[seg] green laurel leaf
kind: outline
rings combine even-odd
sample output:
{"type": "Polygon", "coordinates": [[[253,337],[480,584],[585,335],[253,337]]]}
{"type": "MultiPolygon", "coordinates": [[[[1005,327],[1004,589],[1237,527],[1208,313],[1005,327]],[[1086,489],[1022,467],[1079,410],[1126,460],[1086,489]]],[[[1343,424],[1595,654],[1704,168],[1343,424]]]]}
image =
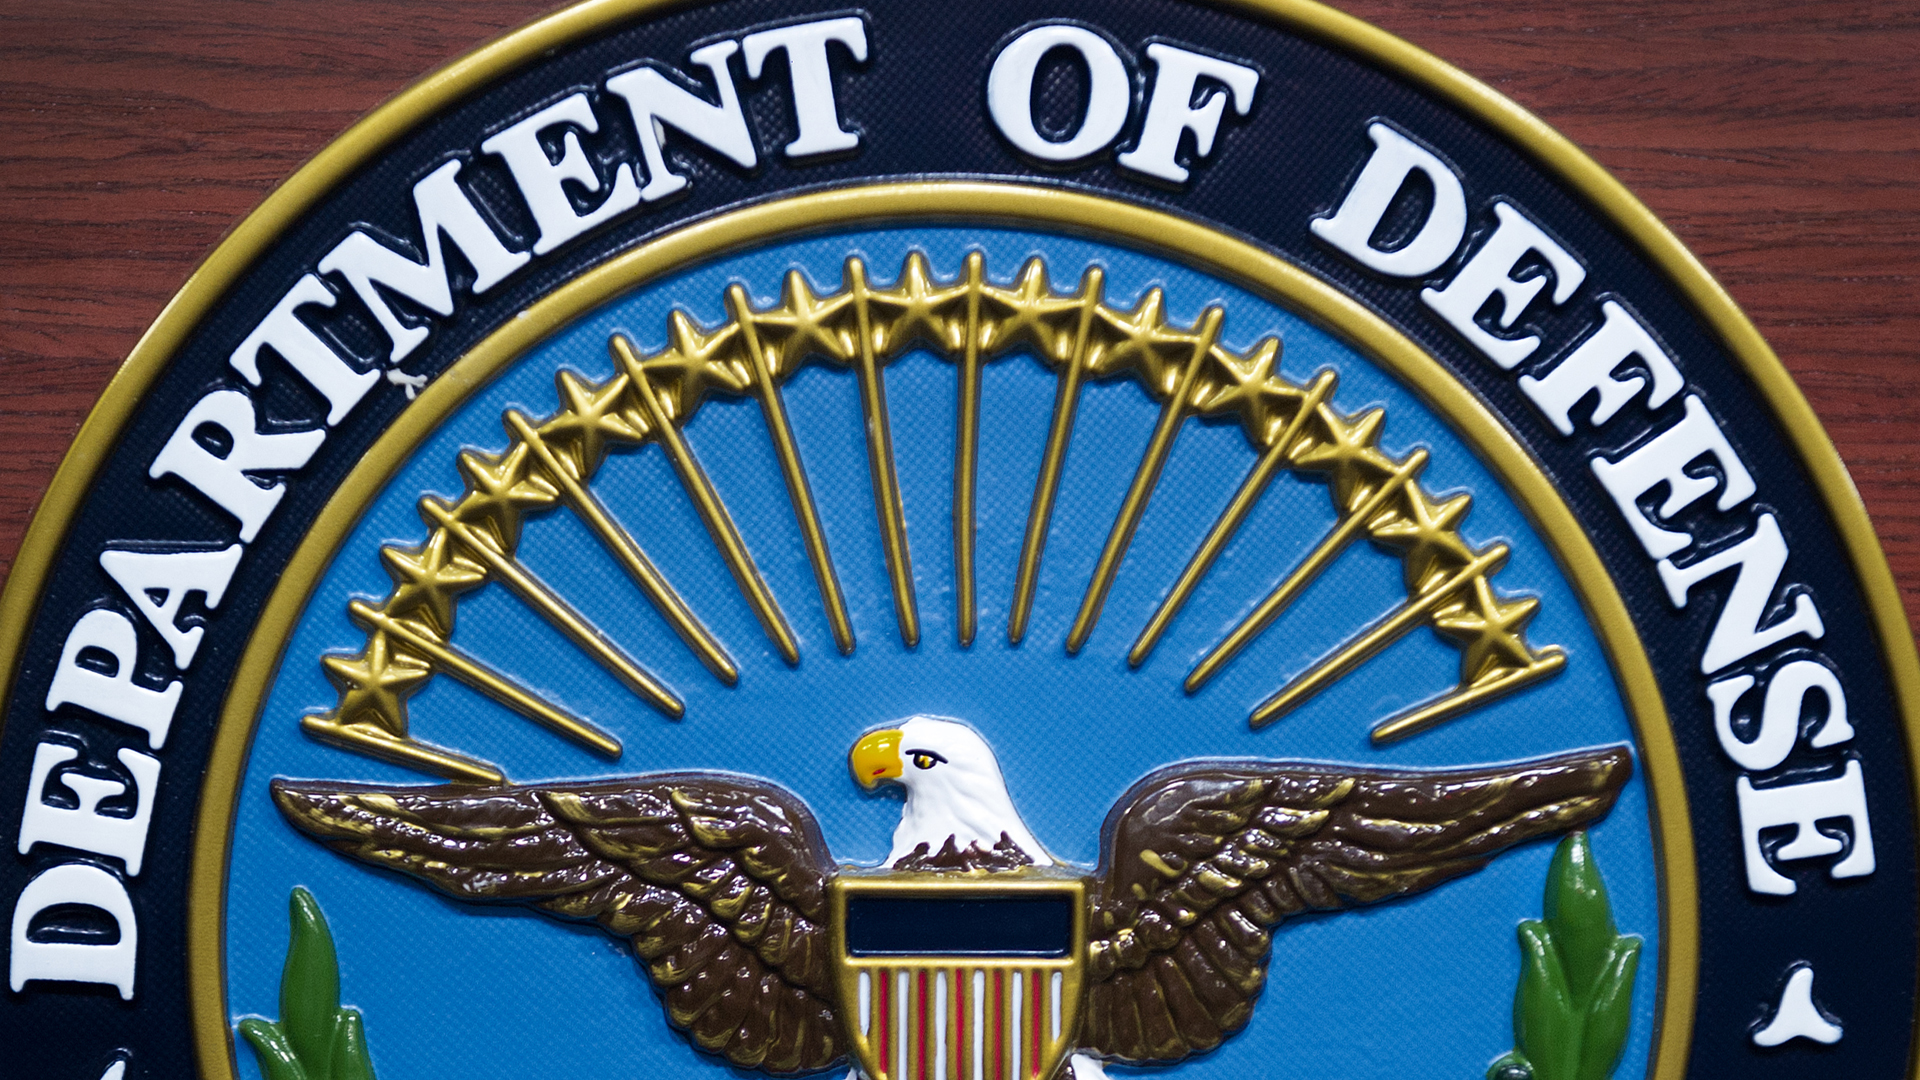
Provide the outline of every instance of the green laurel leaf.
{"type": "Polygon", "coordinates": [[[1587,1006],[1579,1073],[1575,1080],[1606,1080],[1618,1064],[1624,1049],[1631,1018],[1631,995],[1642,945],[1639,937],[1619,937],[1615,941],[1597,978],[1592,998],[1587,1006]]]}
{"type": "Polygon", "coordinates": [[[1568,986],[1576,1002],[1584,1003],[1592,994],[1595,980],[1607,964],[1618,935],[1612,919],[1609,899],[1584,832],[1576,832],[1565,838],[1556,851],[1549,870],[1545,898],[1545,920],[1561,953],[1568,986]]]}
{"type": "Polygon", "coordinates": [[[331,1080],[375,1080],[366,1045],[362,1017],[358,1010],[343,1007],[339,1012],[332,1057],[333,1069],[331,1080]]]}
{"type": "Polygon", "coordinates": [[[262,1073],[269,1080],[309,1080],[288,1041],[277,1024],[257,1018],[241,1020],[237,1028],[254,1051],[262,1073]]]}
{"type": "Polygon", "coordinates": [[[305,889],[296,887],[290,897],[290,941],[280,989],[281,1027],[310,1080],[332,1080],[331,1062],[340,1009],[338,960],[331,933],[314,897],[305,889]]]}
{"type": "Polygon", "coordinates": [[[241,1036],[252,1046],[266,1080],[375,1080],[359,1011],[339,1005],[339,961],[331,933],[317,902],[306,889],[295,887],[290,897],[290,939],[280,987],[281,1021],[275,1022],[252,1016],[238,1022],[241,1036]]]}
{"type": "Polygon", "coordinates": [[[1539,921],[1525,921],[1517,929],[1522,955],[1522,971],[1515,1004],[1514,1027],[1519,1049],[1533,1065],[1537,1080],[1574,1080],[1583,1020],[1568,989],[1561,953],[1547,924],[1539,921]]]}
{"type": "Polygon", "coordinates": [[[1494,1061],[1488,1080],[1516,1080],[1522,1074],[1534,1080],[1607,1080],[1621,1060],[1632,1018],[1632,993],[1643,941],[1637,936],[1619,935],[1613,921],[1609,899],[1585,833],[1573,832],[1557,848],[1549,870],[1543,901],[1544,919],[1523,921],[1517,929],[1523,964],[1513,1006],[1517,1050],[1494,1061]]]}

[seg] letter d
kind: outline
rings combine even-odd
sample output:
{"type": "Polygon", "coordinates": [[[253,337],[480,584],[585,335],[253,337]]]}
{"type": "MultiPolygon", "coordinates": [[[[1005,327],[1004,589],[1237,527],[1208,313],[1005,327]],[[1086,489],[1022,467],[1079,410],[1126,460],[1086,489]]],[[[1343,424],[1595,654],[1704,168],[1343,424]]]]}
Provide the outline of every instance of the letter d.
{"type": "Polygon", "coordinates": [[[1461,180],[1439,157],[1383,123],[1375,122],[1367,128],[1376,148],[1334,215],[1313,220],[1309,227],[1316,236],[1368,268],[1397,277],[1419,277],[1435,271],[1451,257],[1465,237],[1466,207],[1461,180]],[[1370,243],[1394,199],[1415,169],[1424,174],[1432,184],[1434,196],[1427,218],[1410,241],[1393,250],[1383,250],[1370,243]]]}
{"type": "Polygon", "coordinates": [[[83,863],[67,863],[50,868],[32,880],[22,892],[13,915],[9,971],[11,989],[18,993],[30,979],[96,983],[117,987],[124,1001],[133,997],[137,941],[135,914],[123,883],[107,870],[83,863]],[[93,907],[112,916],[120,935],[115,943],[35,942],[28,937],[32,920],[46,910],[68,904],[93,907]]]}

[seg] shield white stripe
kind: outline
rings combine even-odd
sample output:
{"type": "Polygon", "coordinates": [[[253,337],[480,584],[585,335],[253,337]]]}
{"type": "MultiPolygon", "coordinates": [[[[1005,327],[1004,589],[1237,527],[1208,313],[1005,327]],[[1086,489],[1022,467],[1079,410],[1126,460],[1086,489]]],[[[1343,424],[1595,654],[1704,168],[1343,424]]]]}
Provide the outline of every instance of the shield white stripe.
{"type": "Polygon", "coordinates": [[[1022,994],[1026,980],[1024,971],[1010,972],[1009,981],[1011,985],[1007,1030],[1011,1053],[1010,1077],[1017,1079],[1022,1076],[1022,1056],[1023,1044],[1021,1019],[1024,1015],[1022,1009],[1022,994]]]}
{"type": "Polygon", "coordinates": [[[935,1030],[935,1053],[934,1080],[947,1080],[947,1041],[949,1016],[948,1011],[948,984],[949,972],[937,970],[934,974],[935,999],[932,1025],[935,1030]]]}
{"type": "Polygon", "coordinates": [[[858,1006],[862,1036],[871,1036],[871,977],[868,971],[863,970],[858,973],[858,1006]]]}
{"type": "Polygon", "coordinates": [[[896,1070],[891,1080],[905,1080],[909,1077],[908,1066],[909,1055],[908,1046],[911,1029],[907,1016],[910,1010],[909,975],[905,970],[896,972],[895,981],[897,1006],[894,1012],[896,1033],[894,1041],[896,1049],[896,1070]]]}
{"type": "Polygon", "coordinates": [[[1051,1039],[1057,1043],[1061,1037],[1062,1016],[1061,1012],[1062,1006],[1063,972],[1056,971],[1052,974],[1051,983],[1050,1005],[1051,1017],[1051,1039]]]}
{"type": "Polygon", "coordinates": [[[985,1033],[988,1023],[984,1006],[986,975],[985,970],[973,970],[972,975],[972,1015],[974,1019],[972,1027],[972,1080],[984,1080],[984,1057],[985,1033]]]}

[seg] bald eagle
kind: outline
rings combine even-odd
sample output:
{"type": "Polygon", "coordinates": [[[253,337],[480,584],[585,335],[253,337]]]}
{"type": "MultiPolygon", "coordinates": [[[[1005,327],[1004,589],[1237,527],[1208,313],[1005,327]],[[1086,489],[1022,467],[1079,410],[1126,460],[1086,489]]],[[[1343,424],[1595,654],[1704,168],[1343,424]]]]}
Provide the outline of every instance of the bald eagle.
{"type": "Polygon", "coordinates": [[[951,719],[916,715],[895,727],[870,731],[855,744],[849,760],[856,779],[869,790],[886,781],[905,789],[905,804],[885,866],[897,869],[1009,869],[1019,865],[1053,865],[1055,861],[1032,834],[1014,806],[993,750],[972,727],[951,719]]]}
{"type": "MultiPolygon", "coordinates": [[[[1153,771],[1124,793],[1106,818],[1097,869],[1062,867],[1021,820],[987,741],[959,720],[918,716],[864,734],[850,750],[850,769],[862,786],[899,785],[906,799],[884,869],[924,880],[959,875],[978,887],[1037,873],[1084,875],[1087,897],[1084,995],[1059,1068],[1085,1080],[1101,1075],[1101,1063],[1168,1064],[1215,1047],[1247,1024],[1265,983],[1272,928],[1295,914],[1348,908],[1405,897],[1475,871],[1512,845],[1587,825],[1608,813],[1632,767],[1624,748],[1595,749],[1499,766],[1448,770],[1393,770],[1245,759],[1187,761],[1153,771]]],[[[848,1001],[836,976],[829,894],[835,878],[861,870],[836,864],[807,805],[780,785],[728,773],[682,772],[570,784],[393,787],[275,780],[271,797],[293,826],[349,857],[406,875],[461,901],[525,905],[553,917],[589,921],[629,943],[646,968],[674,1028],[736,1067],[780,1074],[820,1071],[847,1061],[869,1003],[848,1001]]]]}

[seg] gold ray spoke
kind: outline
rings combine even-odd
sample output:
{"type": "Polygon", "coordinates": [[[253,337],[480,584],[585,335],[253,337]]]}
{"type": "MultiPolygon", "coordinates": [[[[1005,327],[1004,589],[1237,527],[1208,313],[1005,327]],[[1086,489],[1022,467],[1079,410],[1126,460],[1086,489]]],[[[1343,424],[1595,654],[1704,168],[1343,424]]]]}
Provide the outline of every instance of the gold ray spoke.
{"type": "Polygon", "coordinates": [[[421,514],[433,524],[446,530],[473,559],[487,567],[490,573],[575,644],[630,687],[638,695],[664,713],[677,718],[684,712],[684,704],[605,636],[567,602],[515,558],[499,550],[493,537],[483,530],[461,520],[442,503],[428,497],[420,502],[421,514]]]}
{"type": "Polygon", "coordinates": [[[897,619],[903,642],[910,648],[918,645],[920,635],[916,598],[902,502],[895,466],[883,376],[876,354],[869,307],[869,293],[864,264],[860,259],[851,259],[845,264],[856,311],[859,338],[855,367],[862,409],[874,502],[882,537],[897,619]]]}
{"type": "Polygon", "coordinates": [[[1080,290],[1078,320],[1071,352],[1061,364],[1047,441],[1024,535],[1008,627],[1009,642],[1017,645],[1023,640],[1030,618],[1038,576],[1083,383],[1087,373],[1088,347],[1093,318],[1100,306],[1104,276],[1102,268],[1095,266],[1086,270],[1080,290]]]}
{"type": "Polygon", "coordinates": [[[958,640],[963,647],[970,647],[976,637],[978,612],[975,568],[977,525],[976,505],[982,365],[980,331],[980,304],[984,270],[984,256],[978,250],[970,252],[966,259],[967,320],[958,380],[953,511],[953,532],[958,640]]]}
{"type": "Polygon", "coordinates": [[[1184,683],[1190,693],[1198,690],[1266,629],[1306,587],[1335,560],[1381,510],[1390,498],[1418,474],[1428,460],[1426,449],[1416,449],[1339,521],[1306,558],[1238,625],[1197,664],[1184,683]]]}
{"type": "Polygon", "coordinates": [[[1162,601],[1128,653],[1129,666],[1138,667],[1143,664],[1266,490],[1274,475],[1286,463],[1303,428],[1319,404],[1330,396],[1338,380],[1332,371],[1323,371],[1317,376],[1298,410],[1244,479],[1228,507],[1217,520],[1167,596],[1162,601]]]}
{"type": "Polygon", "coordinates": [[[441,776],[451,781],[489,785],[503,783],[506,777],[495,765],[468,756],[403,737],[396,737],[372,725],[338,723],[321,716],[305,716],[300,721],[303,731],[317,740],[401,766],[441,776]]]}
{"type": "Polygon", "coordinates": [[[857,645],[844,598],[785,406],[755,324],[745,289],[737,284],[728,287],[727,300],[732,316],[741,327],[753,375],[752,390],[761,407],[788,494],[793,507],[836,647],[844,655],[850,655],[857,645]]]}
{"type": "Polygon", "coordinates": [[[1369,734],[1376,745],[1393,742],[1427,730],[1464,713],[1553,676],[1566,666],[1566,653],[1557,647],[1548,647],[1523,668],[1496,668],[1478,680],[1455,688],[1442,696],[1377,724],[1369,734]]]}
{"type": "Polygon", "coordinates": [[[742,593],[765,632],[788,665],[799,662],[798,646],[784,615],[766,585],[725,506],[643,370],[638,356],[626,337],[615,335],[610,341],[610,348],[632,380],[635,393],[646,415],[649,432],[663,448],[742,593]]]}
{"type": "Polygon", "coordinates": [[[1297,707],[1331,683],[1345,676],[1352,668],[1406,634],[1475,579],[1490,574],[1506,561],[1510,549],[1504,544],[1496,543],[1424,592],[1408,600],[1259,705],[1249,717],[1253,728],[1264,727],[1297,707]]]}
{"type": "Polygon", "coordinates": [[[697,658],[726,685],[736,684],[739,669],[718,640],[703,625],[626,530],[619,525],[596,496],[576,478],[569,467],[518,410],[509,410],[504,417],[509,431],[528,446],[565,501],[610,552],[697,658]]]}
{"type": "Polygon", "coordinates": [[[1524,630],[1540,599],[1497,592],[1489,580],[1508,552],[1501,544],[1477,552],[1460,531],[1473,500],[1464,492],[1438,499],[1418,485],[1426,450],[1396,461],[1379,448],[1384,408],[1347,415],[1334,407],[1332,370],[1301,386],[1280,374],[1281,338],[1269,334],[1241,353],[1219,343],[1224,311],[1212,306],[1189,328],[1167,322],[1165,289],[1149,288],[1125,311],[1104,303],[1104,268],[1089,263],[1073,292],[1056,290],[1044,259],[1027,258],[1009,284],[995,284],[976,249],[953,279],[941,279],[923,251],[909,252],[893,285],[876,290],[860,257],[846,258],[839,288],[819,295],[797,269],[786,272],[780,302],[757,311],[744,284],[725,288],[726,321],[708,330],[679,308],[667,314],[667,347],[646,357],[619,333],[607,342],[617,371],[598,383],[569,368],[555,373],[558,410],[542,421],[514,408],[501,417],[512,442],[498,454],[467,448],[454,457],[466,489],[456,501],[422,500],[427,540],[384,544],[379,555],[394,585],[378,606],[353,600],[349,614],[368,635],[361,653],[329,653],[320,663],[340,694],[334,711],[301,718],[307,733],[334,746],[464,782],[500,783],[500,770],[486,762],[414,740],[408,733],[408,696],[439,673],[449,674],[599,754],[618,755],[620,742],[451,644],[459,598],[496,581],[655,708],[678,718],[684,703],[519,560],[525,519],[565,506],[583,522],[697,658],[726,685],[737,685],[740,666],[592,488],[610,450],[657,441],[762,631],[789,665],[800,662],[796,637],[729,511],[684,434],[706,401],[752,396],[760,407],[836,648],[850,656],[857,637],[781,388],[809,362],[852,370],[857,382],[871,492],[901,641],[915,649],[922,631],[885,381],[886,366],[918,342],[957,366],[952,515],[956,639],[970,649],[979,631],[979,499],[984,371],[991,362],[1029,348],[1057,379],[1049,422],[1024,528],[1007,619],[1007,641],[1019,647],[1028,631],[1081,398],[1088,381],[1133,378],[1159,407],[1159,416],[1093,568],[1064,643],[1076,655],[1091,638],[1187,419],[1237,422],[1258,457],[1127,652],[1135,669],[1150,657],[1283,470],[1325,479],[1338,518],[1332,528],[1186,675],[1187,692],[1196,692],[1262,634],[1362,535],[1398,558],[1407,597],[1252,711],[1252,726],[1265,727],[1422,623],[1461,653],[1454,686],[1373,726],[1376,744],[1408,737],[1554,676],[1568,662],[1563,649],[1528,645],[1524,630]]]}
{"type": "Polygon", "coordinates": [[[1193,353],[1163,405],[1156,426],[1106,541],[1065,644],[1068,654],[1078,654],[1096,625],[1119,568],[1160,477],[1181,427],[1192,412],[1192,389],[1219,334],[1224,311],[1212,306],[1203,315],[1193,353]]]}
{"type": "Polygon", "coordinates": [[[395,619],[369,604],[356,600],[349,603],[349,616],[365,628],[382,631],[430,660],[435,666],[489,697],[581,745],[614,759],[623,751],[618,739],[591,723],[565,712],[453,645],[404,620],[395,619]]]}

